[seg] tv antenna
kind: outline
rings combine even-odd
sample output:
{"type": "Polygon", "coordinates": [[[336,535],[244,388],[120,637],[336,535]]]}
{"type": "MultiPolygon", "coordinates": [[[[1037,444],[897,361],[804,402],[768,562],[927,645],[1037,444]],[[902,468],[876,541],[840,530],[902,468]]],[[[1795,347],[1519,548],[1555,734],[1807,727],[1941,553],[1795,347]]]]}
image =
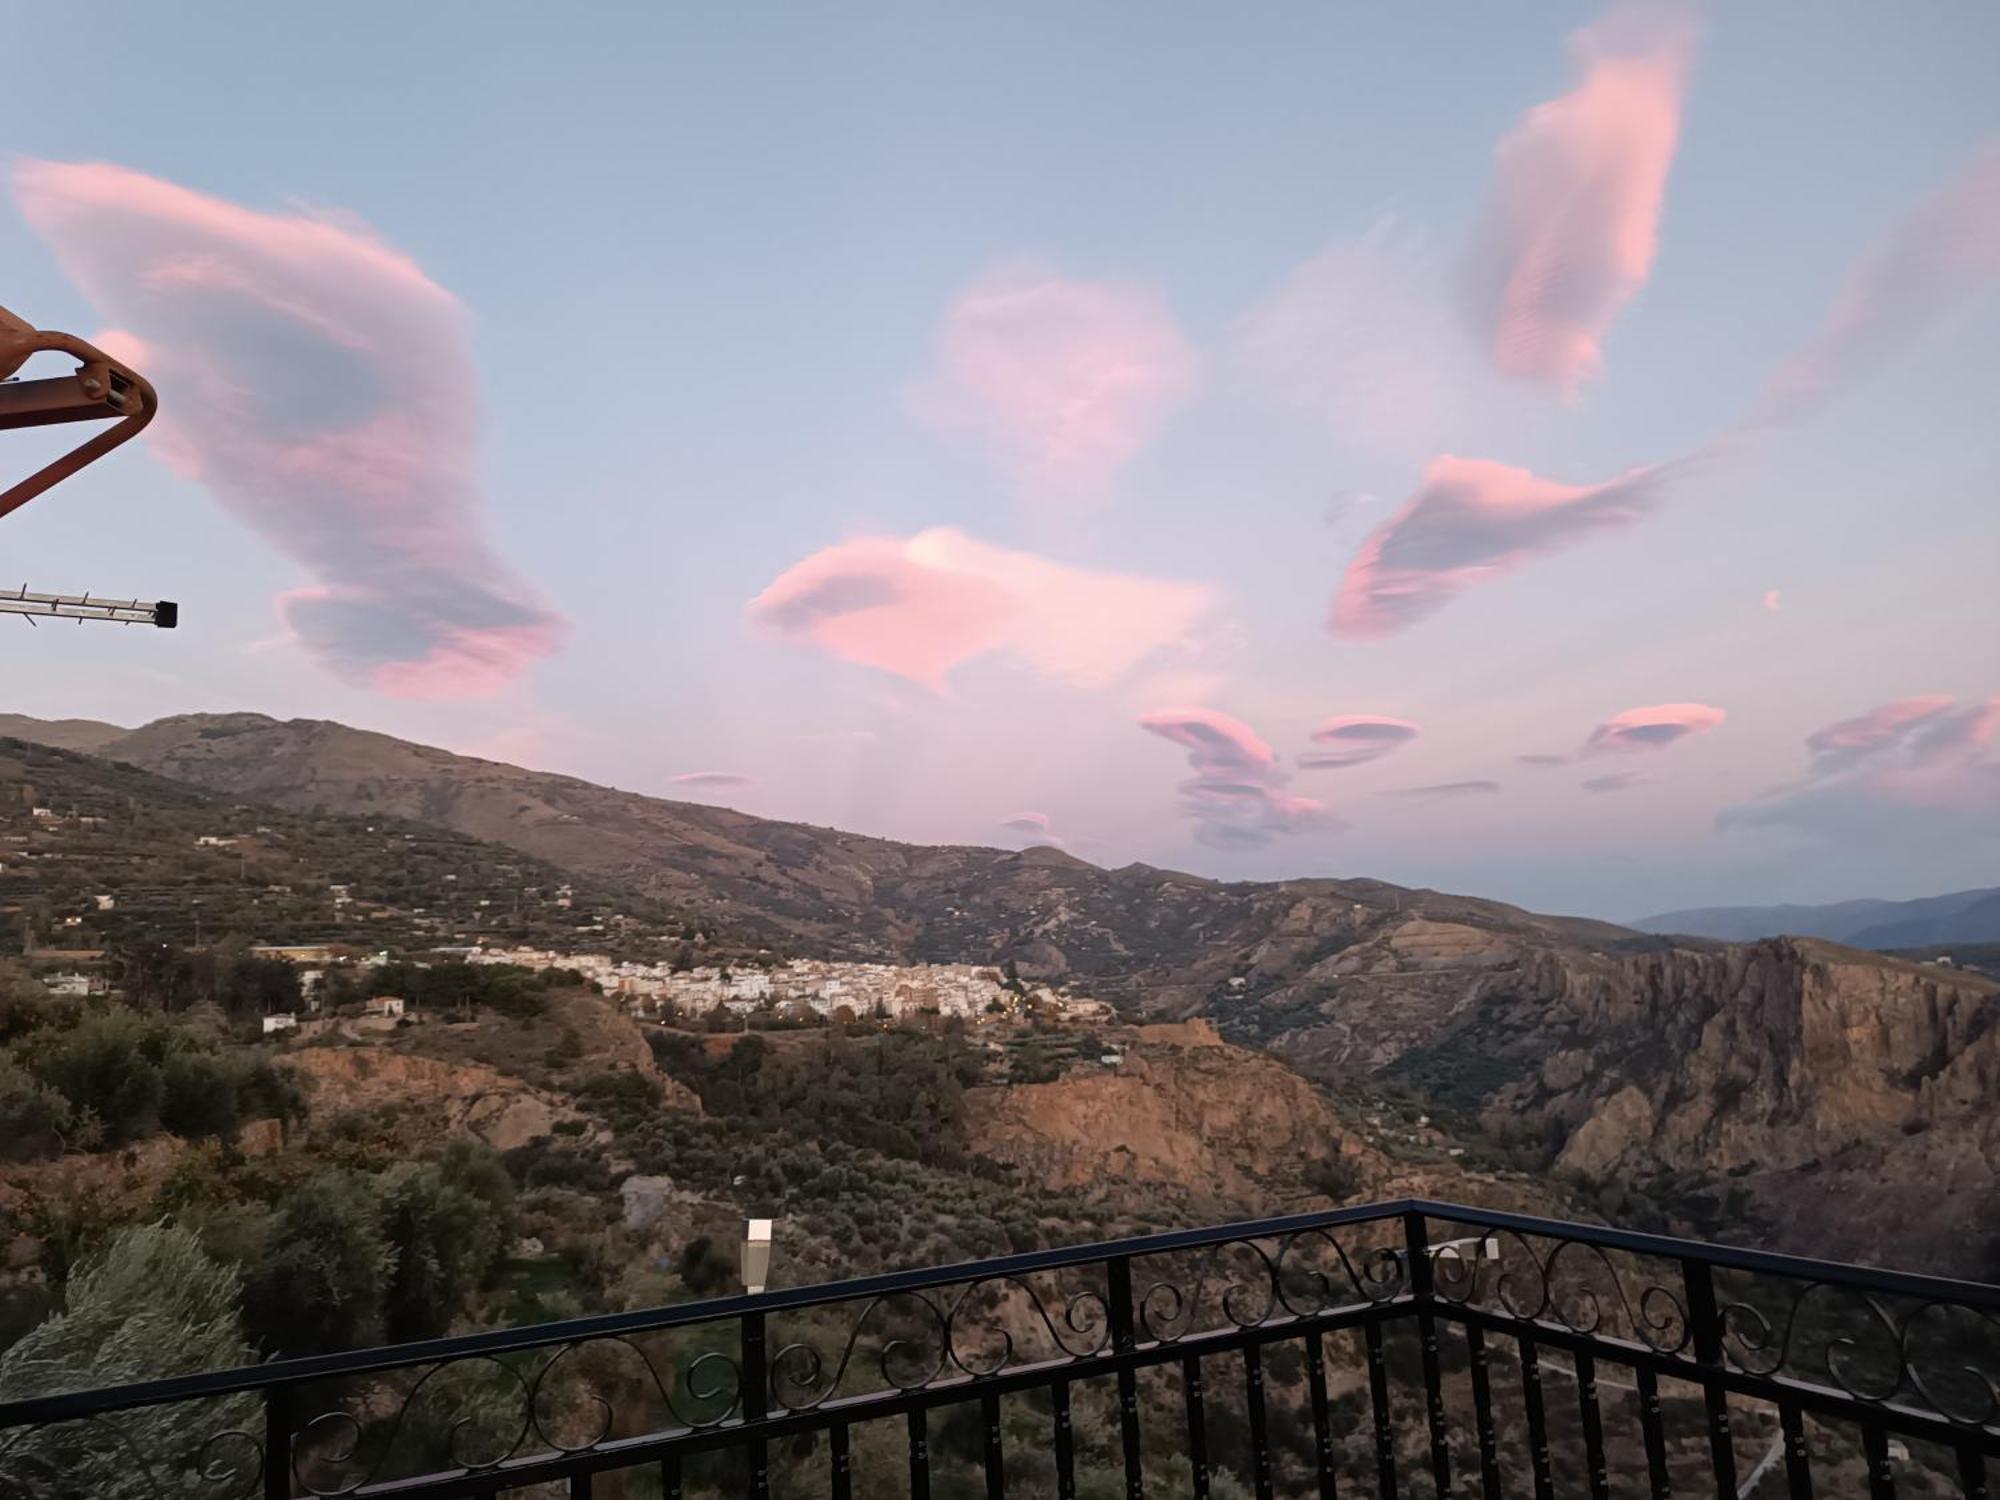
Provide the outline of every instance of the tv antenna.
{"type": "MultiPolygon", "coordinates": [[[[0,306],[0,431],[89,421],[113,424],[0,493],[0,519],[135,437],[154,418],[158,403],[152,384],[128,366],[76,336],[38,329],[0,306]],[[17,373],[32,356],[45,353],[69,355],[78,365],[69,375],[23,379],[17,373]]],[[[47,618],[114,621],[174,628],[178,622],[177,606],[171,601],[116,600],[96,596],[31,592],[25,586],[12,592],[0,591],[0,613],[47,618]]]]}

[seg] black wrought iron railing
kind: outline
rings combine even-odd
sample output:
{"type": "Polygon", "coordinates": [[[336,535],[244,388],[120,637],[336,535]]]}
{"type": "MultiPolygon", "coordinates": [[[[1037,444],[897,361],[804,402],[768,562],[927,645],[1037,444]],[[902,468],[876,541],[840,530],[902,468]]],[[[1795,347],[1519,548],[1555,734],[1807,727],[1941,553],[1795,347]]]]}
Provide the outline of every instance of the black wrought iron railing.
{"type": "Polygon", "coordinates": [[[130,1497],[466,1496],[1050,1497],[1409,1496],[1979,1496],[2000,1446],[2000,1288],[1787,1257],[1435,1202],[1407,1200],[125,1386],[0,1404],[0,1494],[130,1497]]]}

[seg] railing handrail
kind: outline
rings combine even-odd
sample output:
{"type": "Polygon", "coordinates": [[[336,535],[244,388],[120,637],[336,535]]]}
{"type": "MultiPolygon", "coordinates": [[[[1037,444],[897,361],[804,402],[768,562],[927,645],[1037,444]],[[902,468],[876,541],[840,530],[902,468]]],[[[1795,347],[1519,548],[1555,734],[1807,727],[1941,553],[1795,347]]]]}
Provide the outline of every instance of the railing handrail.
{"type": "MultiPolygon", "coordinates": [[[[929,1289],[1359,1224],[1398,1221],[1408,1215],[1581,1243],[1638,1254],[2000,1311],[2000,1286],[1883,1270],[1418,1198],[1403,1198],[1314,1212],[1148,1235],[658,1307],[317,1356],[280,1359],[254,1365],[0,1403],[0,1430],[140,1408],[480,1356],[502,1355],[609,1336],[628,1336],[700,1323],[929,1289]]],[[[1382,1247],[1398,1255],[1405,1253],[1401,1240],[1382,1247]]]]}
{"type": "Polygon", "coordinates": [[[1696,1259],[1716,1268],[1768,1274],[2000,1312],[2000,1285],[1831,1261],[1595,1225],[1545,1219],[1534,1216],[1423,1199],[1404,1200],[1398,1208],[1442,1220],[1482,1225],[1548,1237],[1552,1235],[1602,1248],[1667,1259],[1696,1259]]]}

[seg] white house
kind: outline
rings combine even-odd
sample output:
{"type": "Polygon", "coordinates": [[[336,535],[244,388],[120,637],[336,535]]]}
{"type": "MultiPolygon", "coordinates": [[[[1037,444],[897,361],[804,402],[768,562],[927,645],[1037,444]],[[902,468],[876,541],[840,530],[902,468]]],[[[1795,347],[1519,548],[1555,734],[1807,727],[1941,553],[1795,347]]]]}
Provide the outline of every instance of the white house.
{"type": "Polygon", "coordinates": [[[389,996],[379,996],[366,1001],[363,1011],[365,1016],[384,1018],[402,1018],[405,1014],[405,1002],[401,997],[389,996]]]}
{"type": "Polygon", "coordinates": [[[277,1013],[262,1017],[262,1033],[267,1036],[281,1032],[296,1029],[298,1023],[294,1013],[277,1013]]]}

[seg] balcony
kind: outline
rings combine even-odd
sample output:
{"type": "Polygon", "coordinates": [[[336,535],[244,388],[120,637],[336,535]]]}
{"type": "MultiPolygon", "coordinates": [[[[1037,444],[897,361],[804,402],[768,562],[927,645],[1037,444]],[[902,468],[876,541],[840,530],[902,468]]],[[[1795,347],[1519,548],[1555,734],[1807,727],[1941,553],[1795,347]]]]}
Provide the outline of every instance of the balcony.
{"type": "Polygon", "coordinates": [[[0,1493],[55,1497],[562,1496],[1095,1497],[1349,1497],[1988,1496],[1986,1467],[2000,1452],[2000,1289],[1438,1203],[1398,1201],[795,1289],[18,1401],[0,1409],[0,1493]]]}

